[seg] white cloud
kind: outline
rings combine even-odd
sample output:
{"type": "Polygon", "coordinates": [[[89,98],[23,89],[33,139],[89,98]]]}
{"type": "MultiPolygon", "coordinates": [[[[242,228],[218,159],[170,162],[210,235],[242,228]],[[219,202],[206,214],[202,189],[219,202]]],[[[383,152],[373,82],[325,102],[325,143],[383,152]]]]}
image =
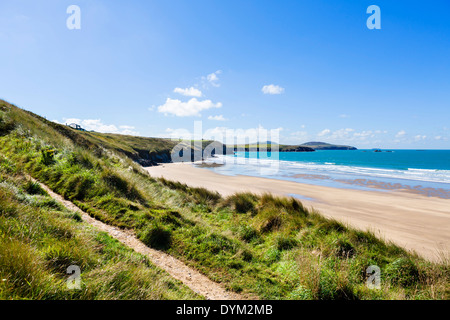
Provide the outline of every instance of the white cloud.
{"type": "Polygon", "coordinates": [[[178,93],[185,96],[197,97],[201,97],[202,96],[202,92],[200,90],[193,87],[183,89],[178,87],[176,88],[175,88],[173,92],[178,93]]]}
{"type": "Polygon", "coordinates": [[[297,132],[292,132],[288,138],[288,141],[292,141],[292,143],[305,143],[308,139],[308,133],[305,131],[295,131],[297,132]]]}
{"type": "Polygon", "coordinates": [[[322,137],[327,135],[331,133],[331,130],[327,129],[325,129],[319,133],[318,134],[319,137],[322,137]]]}
{"type": "Polygon", "coordinates": [[[208,118],[209,120],[222,121],[226,121],[228,120],[224,118],[223,115],[217,115],[215,116],[209,116],[208,118]]]}
{"type": "Polygon", "coordinates": [[[270,84],[272,85],[267,85],[263,86],[262,91],[265,94],[275,95],[284,93],[285,89],[277,85],[276,85],[270,84]]]}
{"type": "Polygon", "coordinates": [[[406,132],[403,130],[402,130],[398,132],[395,137],[398,138],[400,138],[406,135],[406,132]]]}
{"type": "Polygon", "coordinates": [[[359,138],[360,140],[364,140],[369,137],[374,138],[375,136],[375,134],[380,134],[380,132],[372,132],[371,130],[367,130],[369,131],[356,132],[352,135],[356,138],[359,138]]]}
{"type": "Polygon", "coordinates": [[[376,139],[376,137],[387,132],[379,130],[374,131],[370,130],[365,130],[357,133],[354,129],[350,128],[344,128],[334,131],[329,130],[331,129],[325,129],[317,134],[317,137],[315,138],[326,139],[326,142],[332,142],[340,144],[344,144],[359,143],[365,144],[374,143],[373,139],[376,139]]]}
{"type": "Polygon", "coordinates": [[[164,133],[156,136],[163,137],[168,137],[174,139],[178,139],[180,138],[190,140],[194,139],[199,140],[201,139],[218,141],[230,145],[236,144],[239,145],[247,143],[252,143],[258,141],[268,141],[268,140],[279,143],[279,135],[283,128],[272,129],[270,130],[266,129],[260,125],[256,128],[244,129],[233,129],[225,127],[217,127],[208,129],[204,132],[199,134],[197,133],[193,133],[186,129],[177,129],[167,128],[164,133]]]}
{"type": "Polygon", "coordinates": [[[269,140],[273,142],[279,143],[280,138],[279,137],[280,133],[284,128],[266,129],[260,125],[256,128],[244,129],[231,129],[224,127],[218,127],[207,130],[203,135],[204,139],[220,141],[231,145],[235,143],[238,145],[247,143],[251,143],[259,141],[261,142],[269,140]]]}
{"type": "Polygon", "coordinates": [[[414,137],[415,141],[419,141],[424,140],[426,139],[426,135],[417,135],[414,137]]]}
{"type": "Polygon", "coordinates": [[[190,99],[188,102],[183,102],[179,100],[175,99],[167,98],[165,104],[158,107],[158,111],[165,114],[172,114],[176,116],[182,117],[193,116],[201,116],[200,111],[207,110],[213,108],[221,108],[223,104],[219,102],[214,104],[211,100],[206,100],[200,101],[195,98],[190,99]]]}
{"type": "MultiPolygon", "coordinates": [[[[167,138],[168,137],[172,139],[182,139],[189,140],[196,139],[193,134],[186,129],[177,129],[167,128],[164,134],[158,135],[161,137],[167,138]]],[[[198,137],[197,137],[197,139],[202,139],[198,137]]]]}
{"type": "MultiPolygon", "coordinates": [[[[345,128],[347,129],[340,129],[336,131],[335,131],[331,134],[330,139],[335,140],[339,140],[348,139],[352,136],[350,134],[356,130],[349,128],[345,128]]],[[[352,134],[355,135],[355,134],[356,133],[352,134]]]]}
{"type": "Polygon", "coordinates": [[[350,116],[346,114],[342,114],[338,116],[341,118],[349,118],[350,116]]]}
{"type": "Polygon", "coordinates": [[[219,80],[219,79],[218,75],[222,73],[222,71],[221,70],[217,70],[216,72],[209,74],[205,77],[202,77],[203,82],[205,82],[205,81],[209,84],[215,87],[220,87],[219,80]]]}
{"type": "MultiPolygon", "coordinates": [[[[134,126],[123,125],[119,125],[119,128],[115,125],[109,124],[104,124],[101,119],[86,119],[68,118],[64,118],[64,123],[69,124],[74,123],[79,125],[86,130],[90,131],[94,131],[104,133],[113,133],[129,135],[139,135],[134,126]]],[[[55,120],[53,121],[59,123],[59,122],[55,120]]]]}

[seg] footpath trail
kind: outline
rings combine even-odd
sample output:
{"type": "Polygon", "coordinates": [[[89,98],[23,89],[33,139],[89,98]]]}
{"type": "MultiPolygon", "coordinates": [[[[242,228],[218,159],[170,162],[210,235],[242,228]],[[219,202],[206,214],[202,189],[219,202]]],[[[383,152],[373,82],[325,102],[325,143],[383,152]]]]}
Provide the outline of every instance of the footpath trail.
{"type": "Polygon", "coordinates": [[[68,209],[80,213],[84,222],[100,230],[105,232],[125,245],[139,253],[146,255],[153,264],[164,270],[174,278],[180,281],[192,290],[210,300],[241,300],[245,298],[238,294],[228,291],[219,284],[211,280],[196,270],[186,265],[179,260],[165,253],[148,247],[143,243],[130,231],[124,231],[112,226],[106,224],[93,218],[83,211],[70,201],[66,200],[60,195],[55,193],[47,186],[33,179],[35,181],[41,185],[41,186],[52,198],[61,203],[68,209]]]}

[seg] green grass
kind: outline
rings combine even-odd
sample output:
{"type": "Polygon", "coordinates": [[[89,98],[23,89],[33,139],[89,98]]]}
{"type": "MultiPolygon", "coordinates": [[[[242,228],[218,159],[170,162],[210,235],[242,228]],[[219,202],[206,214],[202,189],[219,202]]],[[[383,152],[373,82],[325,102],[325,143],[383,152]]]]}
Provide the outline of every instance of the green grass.
{"type": "MultiPolygon", "coordinates": [[[[0,139],[0,171],[10,175],[22,171],[43,182],[97,219],[114,226],[135,231],[147,245],[167,252],[233,291],[265,299],[449,299],[449,262],[431,263],[390,243],[380,240],[369,232],[358,231],[307,209],[296,199],[275,197],[271,195],[237,194],[226,198],[202,188],[192,188],[180,183],[150,177],[142,168],[117,150],[105,144],[100,148],[84,134],[66,128],[57,130],[43,120],[9,105],[2,110],[5,121],[14,121],[14,129],[0,139]],[[366,268],[374,264],[381,268],[382,286],[380,290],[370,290],[366,285],[366,268]],[[43,163],[42,150],[53,150],[52,162],[43,163]]],[[[56,273],[61,262],[67,262],[68,256],[77,259],[89,269],[92,264],[89,254],[76,256],[65,246],[56,246],[56,251],[47,252],[42,261],[52,261],[51,268],[56,273]]],[[[45,195],[23,197],[25,202],[38,208],[45,195]]],[[[6,202],[2,211],[4,215],[14,215],[15,209],[6,202]]],[[[76,225],[81,223],[71,215],[67,220],[76,225]]]]}
{"type": "Polygon", "coordinates": [[[159,224],[155,223],[142,232],[140,239],[148,246],[160,250],[167,250],[171,245],[172,239],[172,235],[171,231],[167,228],[159,224]]]}
{"type": "Polygon", "coordinates": [[[80,217],[60,207],[45,205],[52,201],[48,196],[37,195],[35,186],[29,189],[29,182],[25,182],[20,176],[12,176],[0,171],[0,299],[196,299],[201,298],[186,287],[149,262],[146,257],[133,252],[105,233],[95,231],[83,223],[80,217]],[[82,285],[81,290],[68,290],[66,282],[68,278],[66,271],[70,265],[80,266],[82,285]],[[36,206],[25,200],[34,196],[44,205],[36,206]]]}

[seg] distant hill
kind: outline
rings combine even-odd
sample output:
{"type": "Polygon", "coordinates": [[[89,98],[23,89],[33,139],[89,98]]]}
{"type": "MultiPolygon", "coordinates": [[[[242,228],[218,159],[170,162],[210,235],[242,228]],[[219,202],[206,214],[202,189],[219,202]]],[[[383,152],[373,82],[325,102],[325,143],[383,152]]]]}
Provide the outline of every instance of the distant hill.
{"type": "Polygon", "coordinates": [[[331,144],[323,142],[307,142],[302,145],[310,147],[316,150],[357,150],[357,148],[352,146],[343,145],[339,145],[331,144]]]}
{"type": "MultiPolygon", "coordinates": [[[[309,142],[299,145],[287,145],[279,144],[269,141],[266,142],[254,143],[243,145],[238,145],[234,147],[234,151],[241,151],[245,150],[246,152],[251,151],[258,151],[261,149],[271,152],[274,148],[281,152],[313,152],[317,150],[356,150],[358,149],[352,146],[342,145],[336,145],[323,142],[309,142]]],[[[227,146],[228,153],[233,150],[231,147],[227,146]]]]}
{"type": "Polygon", "coordinates": [[[243,145],[237,145],[233,147],[227,145],[224,150],[229,154],[230,153],[238,151],[253,152],[257,152],[261,150],[271,152],[271,151],[288,152],[314,152],[315,150],[309,146],[297,145],[281,145],[281,144],[262,142],[264,143],[258,143],[243,145]]]}

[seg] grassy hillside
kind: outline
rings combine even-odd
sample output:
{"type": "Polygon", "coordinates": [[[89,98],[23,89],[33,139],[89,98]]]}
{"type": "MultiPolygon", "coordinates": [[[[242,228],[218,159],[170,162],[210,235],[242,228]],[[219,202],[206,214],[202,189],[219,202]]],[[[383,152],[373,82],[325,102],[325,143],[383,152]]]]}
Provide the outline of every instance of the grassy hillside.
{"type": "MultiPolygon", "coordinates": [[[[238,194],[225,198],[201,188],[195,188],[162,179],[153,179],[141,167],[107,144],[97,145],[93,137],[51,123],[6,103],[0,101],[0,168],[29,174],[76,204],[92,216],[104,222],[121,228],[134,230],[147,245],[173,255],[233,291],[266,299],[448,299],[449,268],[447,261],[439,264],[429,262],[394,245],[380,240],[370,233],[358,231],[323,217],[317,212],[306,210],[298,200],[248,194],[238,194]],[[365,269],[371,265],[378,265],[382,271],[382,286],[380,290],[367,289],[365,269]]],[[[32,221],[24,219],[22,229],[30,229],[32,221]]],[[[6,221],[2,220],[1,239],[7,238],[4,226],[6,221]]],[[[54,215],[53,210],[43,207],[42,211],[50,217],[54,215]]],[[[40,268],[46,268],[45,260],[36,260],[40,268]]],[[[1,258],[8,263],[16,253],[1,258]]],[[[9,234],[20,233],[20,229],[10,229],[9,234]]],[[[96,290],[96,282],[89,284],[90,290],[96,290]]],[[[21,297],[35,297],[30,293],[24,292],[21,297]]],[[[8,198],[1,208],[14,201],[8,198]]],[[[87,277],[91,269],[81,270],[87,277]]],[[[17,274],[18,279],[25,279],[25,275],[17,274]]],[[[2,176],[0,184],[7,180],[2,176]]],[[[42,298],[53,298],[50,294],[42,298]]],[[[11,271],[19,266],[12,266],[11,271]]]]}
{"type": "MultiPolygon", "coordinates": [[[[78,146],[82,147],[99,155],[106,150],[111,151],[125,155],[134,161],[146,166],[169,162],[171,159],[170,154],[172,150],[176,145],[181,144],[191,152],[198,151],[195,141],[181,141],[171,139],[140,137],[116,134],[109,134],[93,132],[79,131],[63,125],[49,121],[42,117],[33,113],[15,107],[9,115],[10,123],[21,123],[26,130],[31,134],[38,134],[45,141],[50,141],[59,145],[63,145],[70,142],[78,146]],[[55,132],[58,133],[55,137],[55,132]]],[[[202,149],[214,141],[204,140],[202,144],[202,149]]],[[[7,103],[0,100],[0,105],[7,105],[7,103]]]]}
{"type": "Polygon", "coordinates": [[[80,215],[70,212],[49,197],[39,185],[25,178],[19,169],[0,155],[0,299],[156,299],[196,299],[201,298],[164,272],[150,263],[147,258],[130,250],[103,232],[97,232],[82,221],[80,215]],[[65,271],[71,264],[82,267],[81,290],[69,290],[66,283],[68,276],[65,271]]]}

